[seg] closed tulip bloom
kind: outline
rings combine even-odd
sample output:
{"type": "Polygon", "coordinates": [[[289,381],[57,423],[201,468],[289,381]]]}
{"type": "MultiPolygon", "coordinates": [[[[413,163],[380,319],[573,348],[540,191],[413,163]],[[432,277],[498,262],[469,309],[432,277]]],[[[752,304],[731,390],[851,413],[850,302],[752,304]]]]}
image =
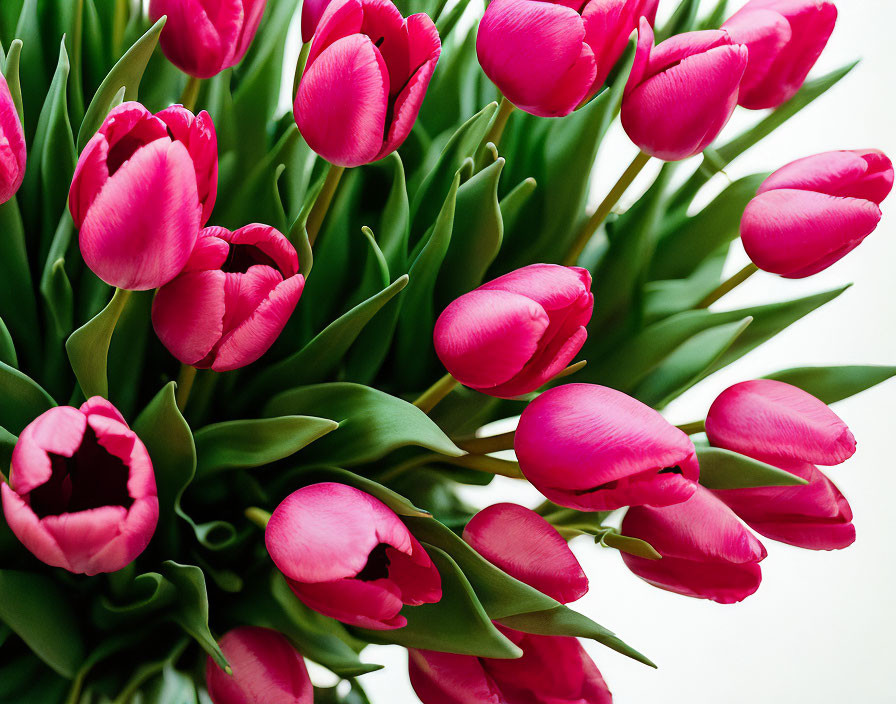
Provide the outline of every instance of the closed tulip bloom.
{"type": "Polygon", "coordinates": [[[271,629],[252,626],[242,626],[229,631],[219,641],[219,645],[233,673],[228,676],[209,655],[206,664],[206,682],[209,695],[213,704],[313,704],[313,688],[303,659],[283,634],[271,629]]]}
{"type": "Polygon", "coordinates": [[[534,391],[566,367],[579,351],[587,338],[586,326],[592,315],[594,300],[590,290],[591,278],[586,269],[549,264],[533,264],[502,276],[456,299],[440,315],[434,329],[434,349],[447,370],[462,384],[491,396],[510,398],[534,391]]]}
{"type": "Polygon", "coordinates": [[[190,256],[201,226],[210,216],[217,192],[217,141],[212,121],[205,111],[196,116],[181,106],[173,106],[154,115],[137,102],[126,102],[111,111],[97,133],[87,144],[78,161],[69,196],[70,211],[79,233],[80,249],[85,262],[96,275],[110,285],[129,290],[148,290],[162,286],[178,274],[190,256]]]}
{"type": "Polygon", "coordinates": [[[588,579],[567,543],[552,525],[536,513],[525,507],[509,503],[499,503],[476,513],[463,530],[463,539],[490,562],[514,578],[535,588],[562,603],[572,602],[582,597],[588,591],[588,579]]]}
{"type": "Polygon", "coordinates": [[[113,405],[101,397],[92,397],[78,408],[55,407],[45,412],[23,430],[13,451],[9,483],[0,485],[6,522],[17,537],[36,557],[48,565],[87,575],[120,570],[129,564],[147,547],[156,527],[159,509],[153,467],[146,448],[113,405]]]}
{"type": "Polygon", "coordinates": [[[651,560],[621,552],[622,558],[630,570],[646,581],[662,589],[687,596],[706,599],[725,604],[739,602],[756,591],[761,583],[761,569],[758,563],[766,557],[766,549],[744,526],[733,512],[710,491],[700,486],[688,501],[672,506],[660,508],[641,506],[629,508],[620,528],[625,535],[645,540],[661,554],[662,559],[651,560]]]}
{"type": "Polygon", "coordinates": [[[318,24],[331,0],[303,0],[301,18],[301,31],[303,43],[307,43],[312,40],[318,24]]]}
{"type": "Polygon", "coordinates": [[[159,40],[162,49],[166,57],[176,66],[189,75],[203,79],[209,78],[239,63],[246,53],[255,35],[265,10],[266,0],[150,0],[149,8],[150,18],[154,22],[164,15],[167,19],[159,40]]]}
{"type": "Polygon", "coordinates": [[[265,353],[279,336],[296,306],[304,288],[304,277],[300,274],[297,253],[291,243],[277,230],[267,225],[252,224],[232,232],[221,227],[210,227],[203,230],[195,248],[182,273],[159,290],[153,302],[152,319],[155,331],[168,350],[184,364],[221,371],[229,371],[254,362],[265,353]]]}
{"type": "Polygon", "coordinates": [[[335,0],[327,5],[315,31],[305,69],[295,98],[294,115],[301,134],[312,149],[331,163],[346,167],[357,166],[381,159],[397,149],[407,137],[415,121],[440,54],[441,45],[434,23],[426,14],[418,13],[405,19],[390,0],[335,0]]]}
{"type": "Polygon", "coordinates": [[[566,116],[598,91],[624,50],[630,35],[638,26],[639,19],[646,15],[652,23],[656,13],[657,0],[588,0],[576,3],[535,0],[496,0],[489,4],[479,26],[476,45],[479,61],[484,71],[509,101],[522,110],[543,117],[566,116]]]}
{"type": "Polygon", "coordinates": [[[0,72],[0,204],[6,203],[15,195],[23,181],[26,167],[26,145],[23,129],[7,82],[4,76],[0,72]]]}
{"type": "Polygon", "coordinates": [[[798,160],[779,169],[762,184],[757,195],[746,207],[741,223],[740,232],[745,250],[758,268],[788,278],[804,278],[820,272],[839,260],[859,245],[877,227],[882,215],[879,205],[893,188],[894,172],[890,159],[878,150],[828,152],[798,160]]]}
{"type": "Polygon", "coordinates": [[[836,23],[837,10],[833,3],[825,0],[752,0],[723,24],[734,41],[747,46],[749,51],[748,63],[740,88],[739,104],[750,109],[761,109],[777,107],[794,96],[800,88],[825,47],[836,23]]]}
{"type": "Polygon", "coordinates": [[[370,629],[385,630],[403,627],[408,621],[399,613],[405,604],[413,606],[438,602],[442,596],[440,575],[426,552],[395,513],[376,498],[349,486],[333,483],[319,483],[298,490],[287,497],[275,510],[266,528],[265,539],[268,552],[298,598],[312,609],[349,624],[370,629]]]}
{"type": "Polygon", "coordinates": [[[642,18],[635,61],[624,94],[621,116],[623,126],[629,137],[643,152],[666,161],[678,161],[700,153],[712,143],[730,119],[737,104],[739,84],[746,68],[748,52],[744,45],[736,43],[724,29],[691,32],[674,36],[654,47],[654,33],[649,23],[642,18]]]}
{"type": "Polygon", "coordinates": [[[523,651],[522,657],[515,659],[493,659],[409,649],[409,672],[412,685],[422,704],[612,704],[612,696],[598,669],[576,638],[525,634],[498,626],[500,630],[523,651]]]}
{"type": "Polygon", "coordinates": [[[619,391],[591,384],[569,384],[547,390],[526,407],[521,416],[514,443],[521,470],[528,480],[548,499],[562,506],[585,511],[611,510],[629,505],[667,506],[688,500],[694,493],[699,472],[694,446],[687,434],[670,424],[656,411],[619,391]]]}

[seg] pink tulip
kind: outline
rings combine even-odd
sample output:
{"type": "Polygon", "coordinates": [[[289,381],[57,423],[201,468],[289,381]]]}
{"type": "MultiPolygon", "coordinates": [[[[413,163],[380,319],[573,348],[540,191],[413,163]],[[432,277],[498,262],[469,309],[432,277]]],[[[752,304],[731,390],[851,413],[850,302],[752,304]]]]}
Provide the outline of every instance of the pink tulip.
{"type": "Polygon", "coordinates": [[[854,249],[876,228],[881,218],[880,204],[888,195],[895,180],[892,162],[879,150],[827,152],[795,161],[779,169],[762,184],[757,195],[748,205],[742,218],[740,231],[744,247],[752,260],[760,269],[789,278],[804,278],[824,270],[854,249]]]}
{"type": "Polygon", "coordinates": [[[582,598],[588,590],[588,578],[569,546],[553,526],[536,513],[516,504],[505,503],[487,507],[472,517],[464,530],[464,539],[484,558],[513,577],[564,604],[582,598]]]}
{"type": "Polygon", "coordinates": [[[837,10],[833,3],[825,0],[752,0],[723,24],[723,29],[727,30],[734,41],[748,47],[749,59],[740,90],[739,104],[750,109],[774,108],[792,98],[800,88],[825,47],[834,27],[837,17],[837,10]]]}
{"type": "Polygon", "coordinates": [[[23,129],[7,82],[4,76],[0,72],[0,205],[7,202],[16,194],[24,179],[26,163],[26,145],[23,129]]]}
{"type": "Polygon", "coordinates": [[[449,372],[461,383],[491,396],[510,398],[534,391],[564,369],[580,350],[587,336],[585,326],[590,320],[593,308],[593,296],[590,291],[591,277],[586,269],[548,264],[533,264],[500,277],[456,299],[441,314],[434,327],[434,341],[436,353],[449,372]]]}
{"type": "Polygon", "coordinates": [[[312,149],[331,163],[341,166],[357,166],[381,159],[397,149],[407,137],[416,119],[441,50],[439,36],[431,19],[421,12],[405,19],[390,0],[335,0],[326,7],[317,26],[295,100],[294,115],[301,134],[312,149]]]}
{"type": "Polygon", "coordinates": [[[301,31],[303,43],[307,43],[312,40],[317,27],[325,11],[331,0],[303,0],[302,6],[301,23],[301,31]]]}
{"type": "Polygon", "coordinates": [[[677,161],[699,154],[712,143],[730,119],[738,100],[738,87],[747,64],[748,48],[735,42],[726,31],[697,31],[674,36],[654,47],[654,33],[649,23],[642,18],[635,61],[624,95],[621,114],[622,124],[629,137],[643,152],[667,161],[677,161]]]}
{"type": "Polygon", "coordinates": [[[438,571],[425,551],[394,512],[376,498],[349,486],[333,483],[319,483],[294,491],[276,508],[267,526],[265,540],[269,554],[297,597],[310,608],[349,624],[366,628],[384,630],[403,627],[407,621],[400,613],[403,606],[438,602],[441,598],[441,580],[438,571]]]}
{"type": "Polygon", "coordinates": [[[625,565],[639,577],[659,588],[692,597],[708,599],[725,604],[739,602],[757,590],[761,581],[761,570],[758,563],[766,557],[766,549],[743,525],[732,511],[710,491],[700,486],[688,501],[664,508],[632,507],[627,512],[620,528],[624,535],[645,540],[662,555],[662,559],[651,560],[621,552],[625,565]]]}
{"type": "Polygon", "coordinates": [[[279,336],[296,306],[304,287],[304,277],[298,273],[299,264],[295,248],[279,231],[267,225],[251,224],[233,232],[220,227],[209,227],[204,229],[182,273],[159,290],[153,303],[152,320],[156,333],[169,351],[184,364],[221,371],[232,370],[252,363],[264,354],[279,336]]]}
{"type": "Polygon", "coordinates": [[[226,674],[209,655],[206,664],[206,682],[209,695],[213,704],[313,704],[313,688],[303,658],[281,633],[267,628],[248,626],[232,629],[220,639],[219,645],[233,671],[233,675],[226,674]]]}
{"type": "Polygon", "coordinates": [[[478,57],[483,70],[509,101],[522,110],[543,117],[566,116],[600,90],[614,65],[622,55],[630,35],[638,26],[639,18],[646,15],[651,23],[655,17],[657,0],[586,0],[582,2],[530,0],[495,0],[488,5],[479,26],[476,45],[478,57]]]}
{"type": "Polygon", "coordinates": [[[499,626],[500,630],[524,652],[520,659],[493,659],[409,649],[409,672],[412,685],[422,704],[612,704],[612,696],[599,671],[580,643],[573,637],[547,636],[520,633],[499,626]]]}
{"type": "Polygon", "coordinates": [[[591,384],[570,384],[549,389],[530,403],[523,412],[515,436],[515,448],[520,467],[527,479],[548,499],[562,506],[587,511],[609,510],[629,505],[667,506],[688,500],[694,493],[699,472],[694,446],[687,434],[667,422],[659,413],[621,392],[591,384]]]}
{"type": "Polygon", "coordinates": [[[195,244],[201,224],[207,221],[214,205],[217,188],[217,143],[214,127],[208,114],[204,111],[195,117],[185,108],[174,106],[153,115],[139,103],[126,102],[111,111],[97,133],[88,143],[81,155],[75,171],[69,198],[70,209],[76,227],[80,228],[80,249],[86,263],[97,276],[111,285],[130,290],[147,290],[159,287],[174,278],[184,266],[195,244]]]}
{"type": "Polygon", "coordinates": [[[146,448],[113,405],[101,397],[92,397],[79,408],[55,407],[42,414],[23,430],[13,451],[9,483],[0,485],[6,522],[19,539],[38,559],[51,566],[60,567],[74,573],[92,575],[120,570],[142,553],[155,531],[159,510],[153,467],[146,448]]]}
{"type": "Polygon", "coordinates": [[[165,56],[176,66],[189,75],[203,79],[209,78],[239,63],[246,53],[255,35],[265,10],[266,0],[150,0],[149,11],[151,20],[155,22],[164,15],[168,17],[159,41],[165,56]]]}

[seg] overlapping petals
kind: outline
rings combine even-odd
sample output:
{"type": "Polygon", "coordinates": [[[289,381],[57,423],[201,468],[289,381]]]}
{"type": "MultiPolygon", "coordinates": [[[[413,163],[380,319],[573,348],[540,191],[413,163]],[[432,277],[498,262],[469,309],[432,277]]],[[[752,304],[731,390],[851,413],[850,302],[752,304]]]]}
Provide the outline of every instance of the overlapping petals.
{"type": "Polygon", "coordinates": [[[0,73],[0,205],[10,200],[16,193],[21,185],[25,174],[27,153],[24,132],[7,82],[4,76],[0,73]]]}

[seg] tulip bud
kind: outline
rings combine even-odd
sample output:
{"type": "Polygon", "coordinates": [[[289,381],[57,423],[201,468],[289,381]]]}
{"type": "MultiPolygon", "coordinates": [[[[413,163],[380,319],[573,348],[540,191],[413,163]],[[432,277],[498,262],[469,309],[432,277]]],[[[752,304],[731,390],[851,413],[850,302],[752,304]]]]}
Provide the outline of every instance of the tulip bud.
{"type": "Polygon", "coordinates": [[[840,549],[854,543],[855,535],[850,506],[838,489],[814,464],[834,465],[844,461],[855,453],[856,441],[845,423],[822,402],[804,391],[783,382],[763,379],[736,384],[720,394],[711,407],[706,420],[706,433],[712,444],[774,465],[807,480],[809,485],[725,490],[715,491],[716,495],[752,528],[765,537],[809,549],[840,549]]]}
{"type": "Polygon", "coordinates": [[[631,505],[667,506],[688,500],[694,493],[699,472],[694,446],[687,434],[670,424],[656,411],[621,392],[591,384],[569,384],[547,390],[526,407],[521,416],[514,443],[521,470],[528,480],[548,499],[562,506],[587,511],[609,510],[631,505]]]}
{"type": "Polygon", "coordinates": [[[483,70],[509,101],[524,111],[543,117],[566,116],[600,90],[614,65],[622,55],[630,35],[638,26],[639,18],[646,14],[652,20],[656,12],[657,0],[589,0],[574,5],[561,2],[544,2],[540,0],[496,0],[489,4],[479,26],[476,45],[478,57],[483,70]]]}
{"type": "Polygon", "coordinates": [[[777,107],[794,96],[800,88],[825,47],[832,32],[837,18],[837,10],[833,3],[825,0],[752,0],[723,24],[734,41],[747,46],[749,51],[748,63],[740,88],[739,104],[748,109],[761,109],[777,107]]]}
{"type": "Polygon", "coordinates": [[[24,179],[26,163],[26,146],[23,128],[5,77],[0,72],[0,205],[8,201],[16,194],[24,179]]]}
{"type": "Polygon", "coordinates": [[[333,483],[319,483],[294,491],[276,508],[266,528],[265,541],[270,556],[297,597],[312,609],[346,623],[365,628],[385,630],[403,627],[408,622],[400,613],[403,606],[438,602],[442,596],[440,575],[426,552],[395,513],[376,498],[349,486],[333,483]]]}
{"type": "Polygon", "coordinates": [[[758,195],[749,203],[742,218],[740,231],[744,249],[758,268],[789,278],[804,278],[820,272],[839,260],[859,245],[877,226],[882,216],[879,204],[888,196],[894,181],[894,169],[888,157],[878,150],[827,152],[795,161],[774,172],[760,187],[758,195]]]}
{"type": "Polygon", "coordinates": [[[456,299],[441,314],[434,327],[434,341],[436,353],[449,372],[461,383],[491,396],[510,398],[534,391],[564,369],[580,350],[587,336],[585,326],[590,320],[593,308],[593,296],[590,291],[591,277],[586,269],[548,264],[533,264],[500,277],[456,299]]]}
{"type": "Polygon", "coordinates": [[[202,79],[209,78],[239,63],[246,53],[255,35],[265,10],[266,0],[150,0],[149,7],[150,19],[155,22],[164,15],[167,19],[159,40],[162,49],[168,60],[187,74],[202,79]]]}
{"type": "Polygon", "coordinates": [[[87,575],[120,570],[134,560],[148,545],[157,524],[159,508],[152,464],[146,448],[113,405],[101,397],[92,397],[79,408],[55,407],[42,414],[23,430],[13,451],[9,483],[0,485],[6,522],[17,537],[36,557],[48,565],[87,575]]]}
{"type": "Polygon", "coordinates": [[[463,532],[463,539],[489,561],[516,579],[533,587],[562,603],[567,603],[581,598],[588,591],[588,580],[581,566],[566,542],[553,526],[535,512],[516,504],[500,503],[479,511],[468,523],[463,532]]]}
{"type": "Polygon", "coordinates": [[[415,121],[440,54],[441,44],[434,24],[426,14],[418,13],[405,19],[391,1],[334,0],[326,8],[315,31],[306,65],[294,102],[294,115],[300,132],[310,147],[325,159],[339,166],[357,166],[381,159],[397,149],[407,137],[415,121]]]}
{"type": "Polygon", "coordinates": [[[243,626],[231,630],[220,639],[219,644],[234,674],[228,676],[209,655],[206,664],[206,682],[209,695],[213,704],[313,704],[313,688],[303,659],[283,634],[271,629],[252,626],[243,626]]]}
{"type": "Polygon", "coordinates": [[[725,604],[739,602],[757,590],[761,581],[761,569],[758,563],[766,557],[766,549],[743,525],[732,511],[709,490],[699,486],[693,496],[686,502],[663,508],[641,506],[629,508],[620,527],[624,535],[645,540],[662,555],[662,559],[652,560],[621,552],[622,558],[629,569],[644,580],[660,588],[687,596],[707,599],[725,604]]]}
{"type": "Polygon", "coordinates": [[[312,40],[317,27],[325,11],[331,0],[303,0],[301,11],[301,31],[303,43],[307,43],[312,40]]]}
{"type": "Polygon", "coordinates": [[[409,649],[409,673],[412,686],[423,704],[531,704],[535,702],[549,704],[612,704],[612,696],[598,669],[577,639],[571,637],[524,634],[499,626],[499,630],[523,651],[522,657],[515,659],[493,659],[409,649]]]}
{"type": "Polygon", "coordinates": [[[699,154],[712,143],[730,119],[737,104],[739,84],[747,64],[748,48],[735,42],[726,31],[697,31],[674,36],[654,47],[654,33],[649,23],[642,18],[635,62],[624,93],[621,116],[623,126],[630,139],[645,153],[667,161],[677,161],[699,154]]]}
{"type": "Polygon", "coordinates": [[[194,250],[181,274],[158,291],[152,306],[152,322],[157,335],[169,351],[184,364],[221,371],[229,371],[252,363],[264,354],[279,336],[296,306],[304,287],[304,277],[298,273],[299,265],[295,248],[279,231],[267,225],[251,224],[233,232],[220,227],[204,228],[194,250]]]}
{"type": "Polygon", "coordinates": [[[174,106],[153,115],[139,103],[127,102],[112,110],[95,136],[88,142],[77,163],[69,198],[70,209],[76,227],[80,228],[80,249],[86,263],[99,278],[113,286],[131,290],[149,290],[167,283],[180,272],[191,253],[201,226],[211,214],[217,190],[217,145],[214,127],[208,114],[203,112],[196,116],[180,106],[174,106]]]}

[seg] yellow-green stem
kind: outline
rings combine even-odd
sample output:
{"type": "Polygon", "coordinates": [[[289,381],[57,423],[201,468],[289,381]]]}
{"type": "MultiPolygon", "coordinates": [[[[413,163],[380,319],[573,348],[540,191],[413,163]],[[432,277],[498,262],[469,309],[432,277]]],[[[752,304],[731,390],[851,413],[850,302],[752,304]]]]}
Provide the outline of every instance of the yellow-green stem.
{"type": "Polygon", "coordinates": [[[272,514],[258,507],[250,507],[245,510],[244,514],[246,518],[259,527],[265,530],[272,514]]]}
{"type": "Polygon", "coordinates": [[[486,166],[488,152],[486,144],[493,143],[497,149],[509,118],[515,107],[506,97],[502,97],[498,109],[487,133],[483,139],[478,151],[476,162],[477,171],[486,166]]]}
{"type": "Polygon", "coordinates": [[[175,398],[177,407],[182,413],[186,407],[197,372],[196,368],[190,365],[182,364],[177,382],[175,398]]]}
{"type": "Polygon", "coordinates": [[[306,226],[309,242],[313,246],[319,233],[344,171],[345,167],[330,164],[324,184],[310,212],[306,226]]]}
{"type": "Polygon", "coordinates": [[[635,158],[603,201],[581,229],[563,263],[568,266],[574,265],[590,240],[641,171],[651,158],[648,154],[640,151],[635,158]]]}
{"type": "Polygon", "coordinates": [[[513,449],[513,445],[515,430],[498,435],[478,438],[473,438],[463,439],[455,441],[456,445],[470,454],[476,454],[478,455],[513,449]]]}
{"type": "Polygon", "coordinates": [[[436,382],[416,399],[412,404],[427,414],[456,387],[460,383],[450,375],[452,374],[447,374],[436,382]]]}
{"type": "Polygon", "coordinates": [[[690,435],[702,433],[705,431],[705,421],[701,420],[693,422],[684,424],[676,426],[681,430],[687,434],[690,435]]]}
{"type": "Polygon", "coordinates": [[[750,278],[754,274],[759,270],[757,266],[751,262],[737,273],[722,283],[702,300],[697,304],[696,308],[701,309],[707,308],[750,278]]]}
{"type": "Polygon", "coordinates": [[[195,110],[200,88],[200,79],[193,76],[189,76],[180,99],[180,103],[187,109],[191,111],[195,110]]]}

